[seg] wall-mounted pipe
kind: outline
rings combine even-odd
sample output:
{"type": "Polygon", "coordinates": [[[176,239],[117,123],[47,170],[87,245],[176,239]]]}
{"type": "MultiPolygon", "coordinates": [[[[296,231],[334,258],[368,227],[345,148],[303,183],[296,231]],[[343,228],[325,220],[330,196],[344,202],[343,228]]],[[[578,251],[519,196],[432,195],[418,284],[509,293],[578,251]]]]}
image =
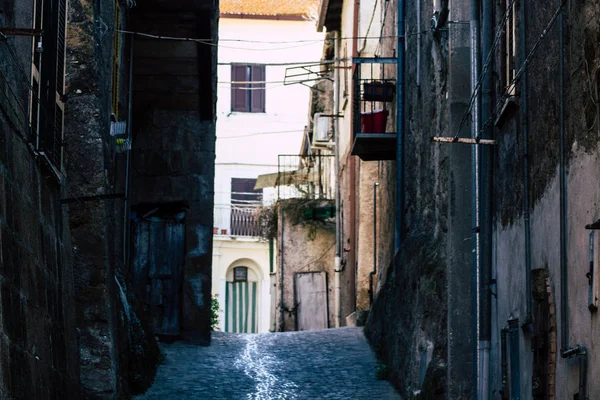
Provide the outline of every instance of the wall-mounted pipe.
{"type": "MultiPolygon", "coordinates": [[[[568,336],[568,281],[567,258],[567,243],[566,230],[567,226],[566,203],[566,174],[564,149],[565,145],[564,140],[565,133],[564,130],[564,67],[563,34],[563,13],[561,9],[559,16],[559,39],[558,43],[559,49],[559,151],[559,201],[560,215],[559,219],[560,233],[560,286],[561,298],[560,302],[561,306],[561,351],[563,353],[569,349],[568,336]]],[[[556,0],[562,6],[562,0],[556,0]]]]}
{"type": "MultiPolygon", "coordinates": [[[[492,146],[485,146],[481,145],[479,150],[480,180],[480,203],[479,210],[480,216],[479,220],[480,232],[479,242],[480,250],[480,265],[479,330],[480,356],[482,368],[480,382],[482,399],[489,399],[491,395],[490,388],[490,362],[492,309],[491,304],[491,291],[490,287],[492,274],[492,167],[492,146]]],[[[494,32],[493,9],[494,5],[493,0],[482,0],[481,52],[482,60],[492,49],[494,32]]],[[[487,70],[481,78],[481,121],[488,121],[492,114],[492,102],[493,82],[491,70],[487,70]]],[[[482,128],[481,134],[483,139],[493,139],[493,126],[489,124],[482,128]]]]}
{"type": "Polygon", "coordinates": [[[509,398],[508,379],[508,371],[507,348],[507,340],[508,326],[506,326],[501,329],[501,369],[502,379],[500,393],[502,400],[506,400],[509,398]]]}
{"type": "Polygon", "coordinates": [[[377,272],[377,188],[379,185],[379,183],[374,181],[373,186],[373,269],[369,275],[369,295],[370,307],[373,303],[374,293],[373,278],[377,272]]]}
{"type": "Polygon", "coordinates": [[[520,360],[519,331],[519,319],[511,316],[508,320],[508,331],[510,351],[510,398],[516,400],[520,399],[520,360]]]}
{"type": "MultiPolygon", "coordinates": [[[[340,276],[342,272],[341,264],[342,244],[341,211],[341,196],[340,173],[340,156],[339,145],[340,141],[339,118],[335,116],[333,126],[334,130],[335,148],[335,180],[336,187],[335,191],[336,213],[336,250],[334,262],[334,293],[335,297],[334,302],[334,307],[335,317],[334,326],[337,327],[341,326],[341,299],[340,276]]],[[[334,105],[333,109],[336,116],[340,114],[340,76],[341,72],[340,63],[340,54],[339,31],[334,32],[334,55],[335,59],[334,82],[334,105]]]]}
{"type": "MultiPolygon", "coordinates": [[[[474,362],[473,367],[473,397],[477,399],[483,399],[483,392],[479,374],[483,370],[479,351],[480,347],[480,274],[479,217],[479,146],[474,144],[471,148],[472,153],[471,168],[472,194],[471,200],[472,222],[472,270],[473,292],[473,355],[474,362]]],[[[470,77],[471,81],[471,90],[475,91],[479,83],[480,71],[480,23],[479,0],[470,0],[470,39],[471,71],[470,77]]],[[[479,91],[476,95],[473,105],[471,131],[472,139],[479,138],[481,102],[481,92],[479,91]]]]}
{"type": "Polygon", "coordinates": [[[557,0],[560,9],[558,18],[559,20],[559,39],[558,43],[559,49],[559,118],[560,138],[559,161],[560,233],[560,272],[561,282],[560,286],[561,294],[561,357],[566,358],[579,357],[579,391],[578,398],[582,400],[586,400],[587,360],[588,354],[585,346],[579,344],[573,347],[569,346],[568,325],[568,272],[567,263],[568,259],[567,246],[567,199],[565,146],[564,101],[564,33],[563,0],[557,0]]]}
{"type": "MultiPolygon", "coordinates": [[[[532,320],[532,297],[531,274],[531,238],[529,196],[529,172],[528,139],[528,125],[527,120],[528,116],[527,95],[527,69],[524,69],[521,78],[521,118],[523,162],[523,206],[525,245],[525,258],[526,314],[525,319],[522,324],[523,328],[530,327],[532,320]]],[[[523,63],[527,56],[527,44],[526,37],[527,27],[526,4],[525,2],[520,5],[521,31],[521,62],[523,63]]]]}
{"type": "Polygon", "coordinates": [[[279,278],[279,285],[280,299],[279,304],[280,310],[279,332],[285,332],[285,324],[284,320],[285,316],[285,310],[284,287],[284,248],[285,250],[284,241],[284,237],[285,221],[284,216],[285,212],[283,206],[280,205],[281,221],[281,225],[280,230],[281,230],[279,247],[280,255],[279,278]]]}
{"type": "MultiPolygon", "coordinates": [[[[124,191],[123,218],[123,266],[124,270],[128,270],[129,266],[130,244],[130,201],[129,197],[130,187],[131,149],[126,152],[126,161],[124,191]]],[[[134,46],[135,37],[130,37],[129,78],[128,109],[127,134],[129,140],[132,141],[132,120],[133,98],[133,68],[134,46]]]]}
{"type": "Polygon", "coordinates": [[[396,87],[397,99],[396,122],[397,133],[396,154],[396,193],[395,216],[395,254],[399,252],[402,244],[404,213],[404,172],[403,168],[404,156],[404,80],[405,36],[405,0],[398,0],[397,21],[397,34],[398,38],[397,45],[397,68],[396,87]]]}

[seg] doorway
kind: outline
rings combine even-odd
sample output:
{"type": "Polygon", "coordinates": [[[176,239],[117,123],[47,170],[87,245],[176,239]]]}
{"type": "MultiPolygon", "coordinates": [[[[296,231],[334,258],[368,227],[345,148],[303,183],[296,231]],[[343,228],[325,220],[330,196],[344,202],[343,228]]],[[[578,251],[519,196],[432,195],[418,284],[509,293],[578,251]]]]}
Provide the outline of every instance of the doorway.
{"type": "Polygon", "coordinates": [[[294,290],[296,310],[296,330],[300,331],[328,329],[328,307],[327,284],[327,276],[326,272],[301,272],[294,275],[295,284],[294,285],[294,290]]]}

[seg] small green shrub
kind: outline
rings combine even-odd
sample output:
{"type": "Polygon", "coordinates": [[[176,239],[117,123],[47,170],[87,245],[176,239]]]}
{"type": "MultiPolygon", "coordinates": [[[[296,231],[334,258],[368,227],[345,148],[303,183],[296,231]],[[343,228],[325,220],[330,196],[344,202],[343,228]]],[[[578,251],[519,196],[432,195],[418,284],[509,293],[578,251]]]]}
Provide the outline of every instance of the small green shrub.
{"type": "Polygon", "coordinates": [[[211,328],[213,331],[217,330],[219,323],[219,310],[220,312],[218,297],[218,293],[211,298],[211,328]]]}

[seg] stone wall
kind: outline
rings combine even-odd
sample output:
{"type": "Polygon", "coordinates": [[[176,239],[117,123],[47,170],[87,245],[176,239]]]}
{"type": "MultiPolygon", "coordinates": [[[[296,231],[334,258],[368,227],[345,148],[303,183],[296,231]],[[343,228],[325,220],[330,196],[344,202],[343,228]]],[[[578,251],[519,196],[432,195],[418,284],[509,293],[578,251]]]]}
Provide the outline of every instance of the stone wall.
{"type": "MultiPolygon", "coordinates": [[[[433,12],[430,4],[422,4],[418,15],[416,2],[408,0],[405,7],[406,32],[416,32],[406,37],[405,65],[404,191],[402,242],[398,253],[394,255],[394,238],[396,162],[380,162],[377,167],[378,193],[378,260],[377,291],[365,330],[367,336],[389,370],[389,377],[405,398],[412,398],[420,394],[421,398],[470,398],[473,385],[472,377],[471,232],[471,179],[470,170],[471,150],[469,146],[431,143],[431,136],[455,136],[470,96],[469,71],[468,25],[452,25],[439,32],[424,31],[433,12]]],[[[397,2],[391,1],[382,36],[396,35],[397,2]]],[[[468,20],[468,2],[456,2],[450,11],[454,20],[468,20]]],[[[395,41],[382,41],[382,56],[395,57],[395,41]]],[[[390,131],[395,131],[395,112],[390,115],[390,131]]],[[[468,120],[460,136],[470,136],[468,120]]],[[[396,66],[392,65],[386,73],[394,76],[396,66]]]]}
{"type": "Polygon", "coordinates": [[[146,321],[143,307],[129,289],[129,276],[125,268],[128,249],[124,245],[125,181],[127,157],[125,153],[115,153],[115,139],[109,135],[111,114],[117,114],[120,120],[127,121],[128,107],[130,58],[128,52],[131,42],[124,34],[115,39],[114,28],[118,20],[125,27],[129,9],[119,3],[104,1],[94,4],[81,0],[71,0],[69,10],[67,69],[68,100],[66,109],[65,140],[68,144],[67,150],[68,196],[74,200],[69,203],[69,221],[73,243],[77,324],[80,335],[81,383],[86,396],[101,399],[127,398],[131,394],[143,392],[152,383],[159,356],[159,350],[150,326],[146,321]],[[117,104],[113,107],[113,63],[115,51],[119,51],[117,67],[119,72],[117,104]],[[84,196],[117,195],[115,199],[81,200],[84,196]],[[119,4],[118,14],[115,8],[119,4]]]}
{"type": "MultiPolygon", "coordinates": [[[[10,38],[0,43],[0,317],[0,397],[4,399],[79,399],[79,362],[73,298],[73,279],[71,245],[65,209],[59,201],[68,194],[54,174],[35,157],[32,150],[35,137],[30,135],[28,109],[30,94],[29,84],[32,42],[31,38],[10,38]]],[[[31,27],[33,3],[4,1],[0,3],[0,26],[31,27]]]]}

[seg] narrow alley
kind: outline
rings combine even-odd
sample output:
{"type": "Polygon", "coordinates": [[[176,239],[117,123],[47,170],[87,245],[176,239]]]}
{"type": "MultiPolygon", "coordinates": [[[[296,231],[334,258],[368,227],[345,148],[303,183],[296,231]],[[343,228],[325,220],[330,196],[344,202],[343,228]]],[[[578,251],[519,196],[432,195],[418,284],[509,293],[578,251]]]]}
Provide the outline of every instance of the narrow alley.
{"type": "Polygon", "coordinates": [[[143,395],[134,398],[142,400],[159,399],[163,400],[214,399],[250,399],[254,400],[301,399],[400,399],[389,382],[377,379],[378,364],[360,328],[340,328],[331,330],[261,334],[237,334],[214,332],[211,347],[201,347],[179,342],[162,345],[164,360],[159,367],[154,385],[143,395]]]}

